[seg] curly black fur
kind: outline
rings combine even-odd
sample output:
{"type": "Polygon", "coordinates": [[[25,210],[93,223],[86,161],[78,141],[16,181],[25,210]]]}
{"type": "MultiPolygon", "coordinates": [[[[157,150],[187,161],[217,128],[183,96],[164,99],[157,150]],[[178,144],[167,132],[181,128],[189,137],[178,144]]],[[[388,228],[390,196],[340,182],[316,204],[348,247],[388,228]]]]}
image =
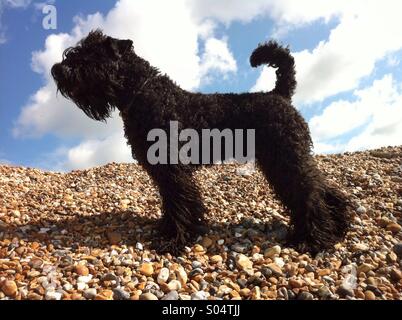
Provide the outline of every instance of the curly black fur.
{"type": "Polygon", "coordinates": [[[260,45],[252,54],[250,60],[252,66],[266,64],[278,68],[276,87],[269,93],[217,94],[190,93],[182,89],[146,61],[135,54],[132,41],[110,38],[98,30],[92,32],[75,46],[64,51],[62,62],[54,65],[51,72],[59,91],[66,97],[70,99],[90,117],[96,120],[105,120],[116,107],[122,114],[126,137],[132,148],[133,156],[146,170],[158,187],[163,201],[163,217],[160,224],[162,233],[174,240],[167,242],[166,250],[173,250],[181,247],[193,237],[206,231],[203,215],[206,211],[193,176],[195,165],[151,165],[147,160],[147,151],[151,144],[147,139],[148,131],[159,127],[169,133],[169,122],[174,120],[179,122],[180,127],[200,130],[204,128],[256,129],[256,159],[261,169],[283,203],[289,209],[293,231],[291,239],[293,243],[306,245],[313,252],[330,247],[345,236],[348,225],[348,204],[345,195],[329,184],[320,173],[310,152],[312,144],[307,124],[297,110],[293,108],[290,101],[296,87],[294,61],[287,48],[283,48],[273,41],[260,45]]]}

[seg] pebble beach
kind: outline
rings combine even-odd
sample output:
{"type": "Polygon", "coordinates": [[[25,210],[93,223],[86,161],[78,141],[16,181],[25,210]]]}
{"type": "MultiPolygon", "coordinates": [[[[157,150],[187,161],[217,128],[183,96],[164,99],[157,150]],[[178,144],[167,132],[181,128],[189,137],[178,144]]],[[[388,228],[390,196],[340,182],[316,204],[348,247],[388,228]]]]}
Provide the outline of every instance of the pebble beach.
{"type": "Polygon", "coordinates": [[[0,300],[250,300],[258,299],[303,300],[345,299],[374,300],[393,300],[402,298],[402,147],[389,147],[375,150],[335,155],[315,156],[319,166],[351,199],[353,213],[352,224],[345,241],[335,245],[333,249],[312,256],[286,246],[289,217],[257,168],[236,164],[217,165],[199,170],[196,175],[208,212],[207,216],[210,232],[185,248],[181,255],[160,254],[151,249],[151,242],[158,234],[155,227],[161,213],[159,196],[149,177],[137,164],[112,164],[87,170],[64,173],[47,172],[37,169],[0,165],[0,300]]]}

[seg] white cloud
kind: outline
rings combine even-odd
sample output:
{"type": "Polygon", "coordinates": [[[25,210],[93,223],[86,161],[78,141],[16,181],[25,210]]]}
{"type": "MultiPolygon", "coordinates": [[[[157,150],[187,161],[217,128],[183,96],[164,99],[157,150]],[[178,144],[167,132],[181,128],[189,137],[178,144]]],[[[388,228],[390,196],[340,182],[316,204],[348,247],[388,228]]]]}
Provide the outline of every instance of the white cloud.
{"type": "Polygon", "coordinates": [[[207,78],[209,73],[213,71],[222,75],[225,77],[228,73],[232,73],[237,71],[237,64],[233,56],[228,47],[227,39],[217,39],[212,37],[207,39],[205,43],[205,51],[203,54],[201,59],[200,72],[202,78],[207,78]]]}
{"type": "Polygon", "coordinates": [[[322,114],[312,118],[309,123],[315,145],[315,151],[319,153],[326,152],[352,151],[368,149],[391,145],[398,145],[402,144],[402,91],[400,85],[396,83],[391,75],[386,75],[382,79],[374,81],[371,86],[354,92],[356,100],[352,102],[348,101],[338,101],[331,104],[325,108],[322,114]],[[361,133],[349,138],[343,143],[338,142],[332,143],[333,140],[341,139],[342,134],[347,136],[351,131],[363,127],[361,133]]]}
{"type": "Polygon", "coordinates": [[[346,7],[351,7],[350,2],[356,3],[361,1],[356,1],[340,0],[336,1],[306,0],[302,1],[298,0],[255,0],[251,1],[237,0],[194,0],[192,8],[193,15],[199,20],[208,19],[213,19],[229,24],[234,21],[250,22],[253,19],[264,16],[268,16],[274,19],[279,25],[284,26],[285,24],[298,25],[302,25],[314,21],[318,18],[322,18],[328,20],[332,17],[338,15],[346,7]]]}
{"type": "Polygon", "coordinates": [[[264,66],[260,75],[256,83],[250,90],[251,92],[266,91],[271,91],[275,86],[276,78],[275,69],[271,67],[264,66]]]}
{"type": "Polygon", "coordinates": [[[13,131],[14,136],[20,138],[39,138],[47,133],[51,133],[61,137],[102,138],[106,137],[121,129],[122,123],[118,115],[118,112],[114,112],[111,118],[105,123],[92,120],[83,115],[83,112],[72,103],[63,98],[60,94],[56,95],[56,88],[54,82],[49,82],[46,86],[42,88],[33,95],[27,105],[23,108],[15,125],[13,131]]]}
{"type": "Polygon", "coordinates": [[[47,155],[47,159],[39,163],[40,166],[46,169],[51,169],[57,171],[64,171],[84,169],[96,166],[100,166],[112,162],[123,162],[128,163],[134,161],[131,155],[131,151],[127,147],[123,132],[116,132],[111,136],[104,139],[100,139],[86,140],[71,148],[60,147],[51,154],[47,155]]]}

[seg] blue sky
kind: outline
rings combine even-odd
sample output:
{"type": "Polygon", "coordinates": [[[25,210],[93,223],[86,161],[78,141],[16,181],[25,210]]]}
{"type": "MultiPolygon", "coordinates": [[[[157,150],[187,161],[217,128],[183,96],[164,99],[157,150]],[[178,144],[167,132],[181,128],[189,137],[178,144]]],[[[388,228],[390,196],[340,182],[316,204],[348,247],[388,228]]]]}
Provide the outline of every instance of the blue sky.
{"type": "Polygon", "coordinates": [[[293,102],[309,123],[317,153],[352,151],[402,144],[402,76],[400,63],[402,44],[399,33],[402,27],[398,13],[402,7],[399,0],[374,1],[370,0],[329,1],[321,0],[257,0],[249,2],[238,0],[164,0],[48,1],[57,9],[57,29],[45,30],[42,25],[44,2],[24,0],[0,0],[0,162],[61,171],[86,168],[111,162],[129,162],[132,158],[123,138],[121,121],[116,115],[105,125],[86,118],[84,114],[61,96],[56,96],[54,84],[48,75],[52,63],[60,60],[63,48],[73,45],[91,29],[99,27],[112,36],[133,39],[136,52],[167,73],[184,88],[194,91],[209,92],[240,92],[268,90],[274,81],[274,70],[267,68],[252,69],[249,65],[249,55],[259,42],[274,38],[289,46],[296,59],[298,88],[293,102]]]}

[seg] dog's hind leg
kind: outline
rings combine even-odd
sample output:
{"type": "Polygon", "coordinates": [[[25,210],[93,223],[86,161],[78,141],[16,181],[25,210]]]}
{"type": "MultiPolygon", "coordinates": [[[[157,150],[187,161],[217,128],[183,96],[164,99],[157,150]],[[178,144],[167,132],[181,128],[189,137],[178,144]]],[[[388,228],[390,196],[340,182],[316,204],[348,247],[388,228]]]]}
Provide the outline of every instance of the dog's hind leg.
{"type": "Polygon", "coordinates": [[[289,106],[281,105],[273,115],[267,116],[267,110],[256,119],[256,158],[261,169],[284,205],[290,212],[292,230],[290,238],[292,243],[307,245],[306,249],[315,252],[328,248],[342,239],[348,226],[347,203],[345,196],[339,191],[327,183],[319,170],[310,152],[311,140],[307,125],[298,112],[289,106]]]}
{"type": "Polygon", "coordinates": [[[197,236],[206,232],[207,230],[204,219],[205,208],[202,201],[200,192],[194,179],[190,167],[182,165],[161,165],[148,165],[146,169],[148,173],[156,184],[162,199],[163,216],[160,222],[160,230],[162,235],[172,240],[163,244],[159,249],[162,251],[170,251],[174,253],[185,245],[197,236]]]}

